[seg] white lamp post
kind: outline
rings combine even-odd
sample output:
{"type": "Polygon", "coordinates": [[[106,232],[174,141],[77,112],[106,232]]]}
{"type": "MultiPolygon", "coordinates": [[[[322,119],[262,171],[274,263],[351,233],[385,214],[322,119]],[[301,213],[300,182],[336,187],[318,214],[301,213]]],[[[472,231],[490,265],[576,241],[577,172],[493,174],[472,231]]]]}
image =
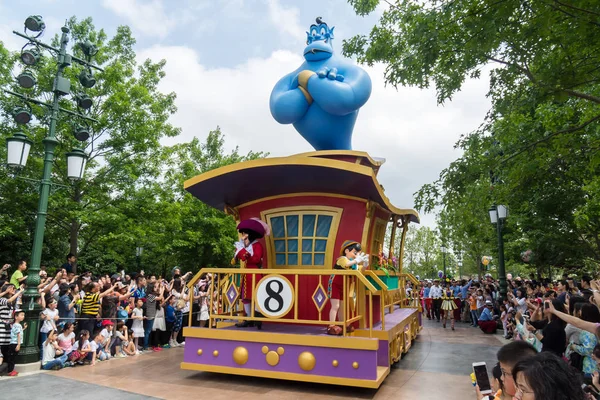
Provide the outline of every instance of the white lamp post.
{"type": "Polygon", "coordinates": [[[77,148],[66,154],[67,158],[67,175],[69,179],[75,180],[79,180],[83,178],[84,173],[87,160],[87,156],[83,150],[77,148]]]}
{"type": "Polygon", "coordinates": [[[13,135],[13,136],[6,139],[7,145],[7,166],[15,168],[21,168],[25,167],[29,153],[31,148],[32,142],[24,133],[18,132],[13,135]]]}

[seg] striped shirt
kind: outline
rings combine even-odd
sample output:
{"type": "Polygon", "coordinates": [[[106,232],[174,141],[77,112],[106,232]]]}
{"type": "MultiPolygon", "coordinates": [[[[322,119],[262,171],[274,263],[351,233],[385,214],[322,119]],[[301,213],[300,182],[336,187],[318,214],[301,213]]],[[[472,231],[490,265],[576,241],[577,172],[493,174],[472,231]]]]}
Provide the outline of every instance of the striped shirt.
{"type": "Polygon", "coordinates": [[[87,293],[83,301],[81,314],[95,315],[94,316],[98,314],[100,306],[99,301],[99,293],[87,293]]]}
{"type": "Polygon", "coordinates": [[[8,302],[8,298],[0,297],[0,345],[7,345],[10,343],[11,329],[10,323],[12,320],[12,304],[8,302]]]}

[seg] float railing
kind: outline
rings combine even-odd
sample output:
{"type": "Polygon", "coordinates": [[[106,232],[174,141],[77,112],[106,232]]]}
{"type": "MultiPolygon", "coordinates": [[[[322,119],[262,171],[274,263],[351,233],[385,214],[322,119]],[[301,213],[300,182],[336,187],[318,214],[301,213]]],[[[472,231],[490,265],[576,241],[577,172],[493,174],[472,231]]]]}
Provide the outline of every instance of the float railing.
{"type": "MultiPolygon", "coordinates": [[[[212,274],[213,281],[207,294],[209,305],[209,328],[230,325],[235,322],[244,320],[249,321],[312,325],[342,325],[342,335],[346,335],[348,325],[358,321],[361,326],[367,327],[372,338],[373,318],[373,295],[380,291],[360,272],[353,270],[334,270],[271,269],[224,268],[202,268],[187,284],[190,295],[190,310],[194,300],[193,287],[204,273],[212,274]],[[341,305],[343,309],[343,320],[333,322],[323,318],[323,310],[327,300],[327,290],[322,284],[322,276],[330,277],[331,275],[342,276],[344,300],[341,305]],[[278,296],[284,290],[291,292],[286,305],[280,295],[277,299],[277,305],[282,305],[282,311],[276,316],[256,316],[259,310],[255,309],[258,284],[270,286],[272,280],[279,282],[276,286],[278,296]],[[311,298],[318,313],[317,319],[303,319],[299,318],[298,290],[301,276],[319,276],[319,281],[311,298]],[[240,304],[242,295],[239,291],[238,277],[251,282],[252,292],[251,312],[249,316],[242,316],[240,304]],[[359,286],[365,289],[366,296],[357,296],[359,286]],[[263,278],[257,279],[260,274],[263,278]]],[[[190,315],[190,326],[193,321],[190,315]]]]}

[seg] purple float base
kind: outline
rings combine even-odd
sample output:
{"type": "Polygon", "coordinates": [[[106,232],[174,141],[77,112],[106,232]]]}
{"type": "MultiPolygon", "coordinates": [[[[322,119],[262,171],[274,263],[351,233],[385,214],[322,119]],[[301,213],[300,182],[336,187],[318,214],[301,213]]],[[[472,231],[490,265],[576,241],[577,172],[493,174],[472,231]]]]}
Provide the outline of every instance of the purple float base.
{"type": "Polygon", "coordinates": [[[336,377],[369,380],[377,380],[378,351],[370,350],[361,350],[338,348],[330,348],[305,345],[296,345],[248,342],[240,341],[196,338],[186,337],[186,343],[184,357],[184,362],[207,365],[235,368],[294,373],[308,375],[336,377]],[[305,371],[299,367],[298,356],[305,351],[312,353],[316,360],[315,367],[310,371],[305,371]],[[281,346],[284,350],[284,354],[280,356],[278,365],[270,366],[266,361],[266,356],[262,351],[263,346],[267,346],[270,351],[276,351],[281,346]],[[238,365],[233,358],[233,350],[238,347],[243,347],[247,349],[249,355],[248,360],[244,365],[238,365]],[[333,366],[333,360],[338,360],[338,367],[333,366]],[[218,351],[218,357],[213,356],[214,350],[218,351]],[[197,355],[198,349],[202,349],[202,355],[197,355]],[[358,368],[352,367],[354,362],[359,364],[358,368]]]}
{"type": "Polygon", "coordinates": [[[390,362],[389,359],[389,342],[386,340],[379,340],[379,347],[377,353],[378,362],[378,366],[389,367],[390,362]]]}

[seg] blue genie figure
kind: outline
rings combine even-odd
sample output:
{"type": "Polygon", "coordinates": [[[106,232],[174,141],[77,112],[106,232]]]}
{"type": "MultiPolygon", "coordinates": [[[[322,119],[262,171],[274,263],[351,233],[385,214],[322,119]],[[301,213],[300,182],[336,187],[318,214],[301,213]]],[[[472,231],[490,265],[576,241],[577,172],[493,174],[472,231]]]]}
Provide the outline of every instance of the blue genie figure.
{"type": "Polygon", "coordinates": [[[347,60],[336,56],[333,52],[332,44],[334,27],[330,28],[318,17],[307,33],[307,45],[304,51],[305,62],[297,69],[283,77],[275,86],[270,96],[270,110],[276,121],[282,124],[293,124],[296,130],[317,150],[351,150],[351,138],[359,108],[365,104],[371,93],[371,80],[365,71],[347,60]]]}

